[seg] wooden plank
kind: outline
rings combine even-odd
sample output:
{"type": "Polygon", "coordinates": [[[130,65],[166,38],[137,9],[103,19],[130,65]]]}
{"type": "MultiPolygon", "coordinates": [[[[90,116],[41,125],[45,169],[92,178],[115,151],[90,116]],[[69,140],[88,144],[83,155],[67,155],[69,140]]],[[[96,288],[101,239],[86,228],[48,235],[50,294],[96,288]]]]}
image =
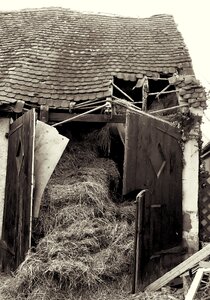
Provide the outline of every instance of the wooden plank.
{"type": "Polygon", "coordinates": [[[138,114],[130,110],[127,111],[125,148],[123,182],[123,194],[134,191],[148,189],[151,193],[149,202],[151,206],[145,201],[144,215],[147,216],[144,221],[144,240],[143,261],[144,259],[143,270],[144,273],[142,286],[148,285],[151,276],[153,281],[160,276],[160,260],[156,259],[151,259],[157,252],[179,246],[182,238],[182,153],[180,145],[180,135],[176,135],[177,129],[171,125],[149,115],[144,113],[138,114]],[[173,133],[178,137],[175,139],[172,135],[173,133]]]}
{"type": "Polygon", "coordinates": [[[134,255],[135,262],[134,265],[135,270],[134,273],[134,278],[133,293],[136,293],[140,282],[142,277],[142,273],[143,259],[142,261],[143,250],[142,245],[143,247],[143,219],[144,209],[145,195],[145,191],[142,191],[137,195],[136,200],[136,215],[135,234],[134,255]]]}
{"type": "Polygon", "coordinates": [[[136,161],[137,157],[136,146],[136,136],[138,136],[138,126],[136,126],[136,122],[139,118],[138,115],[133,114],[129,111],[128,110],[126,116],[125,139],[125,149],[124,160],[123,181],[123,195],[125,195],[130,192],[139,189],[137,188],[136,187],[135,178],[135,174],[137,165],[136,161]]]}
{"type": "Polygon", "coordinates": [[[134,102],[134,100],[127,94],[123,91],[116,85],[112,82],[113,87],[114,87],[126,97],[132,102],[134,102]]]}
{"type": "Polygon", "coordinates": [[[186,296],[185,295],[185,300],[193,300],[198,289],[203,276],[204,270],[205,269],[198,269],[191,285],[186,296]]]}
{"type": "Polygon", "coordinates": [[[151,115],[156,114],[163,113],[173,110],[179,109],[185,107],[189,107],[189,104],[187,103],[185,104],[183,104],[170,107],[154,111],[150,111],[150,114],[153,114],[151,115]]]}
{"type": "Polygon", "coordinates": [[[133,125],[137,127],[136,130],[135,128],[136,132],[135,140],[136,146],[133,141],[133,145],[132,154],[133,156],[135,151],[136,153],[136,164],[134,167],[135,172],[135,176],[133,179],[135,186],[136,189],[143,189],[147,188],[151,191],[153,188],[154,175],[151,171],[151,167],[149,163],[149,157],[148,152],[151,145],[148,147],[150,143],[151,138],[152,126],[150,119],[144,116],[138,117],[140,116],[136,116],[136,124],[133,125]]]}
{"type": "MultiPolygon", "coordinates": [[[[169,91],[165,91],[163,92],[162,90],[161,94],[167,94],[179,92],[179,90],[173,90],[169,91]]],[[[161,93],[159,92],[155,92],[153,93],[148,93],[149,96],[154,95],[158,95],[161,93]]]]}
{"type": "MultiPolygon", "coordinates": [[[[113,115],[111,116],[103,114],[88,114],[77,118],[74,120],[71,121],[74,122],[91,122],[110,123],[125,123],[126,119],[126,116],[124,115],[113,115]]],[[[77,114],[64,113],[54,112],[49,112],[49,122],[60,122],[68,119],[77,115],[77,114]]]]}
{"type": "Polygon", "coordinates": [[[181,133],[175,128],[168,126],[158,126],[155,128],[168,135],[169,135],[174,138],[178,140],[180,140],[181,136],[181,133]]]}
{"type": "Polygon", "coordinates": [[[158,290],[162,287],[169,283],[170,281],[184,273],[186,271],[192,268],[202,260],[206,258],[210,255],[210,244],[209,244],[203,248],[202,249],[191,256],[183,262],[174,268],[170,271],[165,274],[160,278],[155,281],[146,287],[146,291],[154,291],[158,290]]]}
{"type": "Polygon", "coordinates": [[[12,125],[8,134],[8,138],[10,136],[19,129],[23,126],[23,123],[20,123],[20,124],[14,127],[13,129],[12,125]]]}
{"type": "Polygon", "coordinates": [[[5,253],[3,260],[3,265],[4,269],[13,270],[24,260],[26,252],[27,252],[30,246],[31,236],[32,216],[33,184],[33,172],[34,150],[35,126],[35,110],[33,109],[16,120],[11,126],[11,134],[9,134],[8,160],[6,182],[6,187],[2,238],[10,249],[15,252],[15,256],[11,258],[11,254],[5,253]]]}
{"type": "Polygon", "coordinates": [[[39,120],[45,123],[47,123],[49,120],[49,106],[47,105],[41,105],[40,108],[39,120]]]}
{"type": "Polygon", "coordinates": [[[161,249],[162,243],[162,239],[161,232],[162,234],[161,228],[162,212],[162,208],[161,204],[152,204],[151,206],[150,231],[150,249],[154,252],[160,251],[162,248],[161,249]]]}

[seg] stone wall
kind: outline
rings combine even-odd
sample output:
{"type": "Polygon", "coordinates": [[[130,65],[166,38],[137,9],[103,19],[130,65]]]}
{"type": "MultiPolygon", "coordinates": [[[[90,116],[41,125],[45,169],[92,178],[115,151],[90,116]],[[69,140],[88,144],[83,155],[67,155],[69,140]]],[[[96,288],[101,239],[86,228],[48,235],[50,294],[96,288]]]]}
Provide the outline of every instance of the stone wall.
{"type": "Polygon", "coordinates": [[[197,108],[205,109],[207,105],[206,102],[207,101],[206,97],[206,93],[204,88],[196,78],[192,75],[182,75],[180,76],[174,76],[169,79],[169,82],[175,86],[179,97],[179,104],[189,104],[190,107],[197,108]]]}

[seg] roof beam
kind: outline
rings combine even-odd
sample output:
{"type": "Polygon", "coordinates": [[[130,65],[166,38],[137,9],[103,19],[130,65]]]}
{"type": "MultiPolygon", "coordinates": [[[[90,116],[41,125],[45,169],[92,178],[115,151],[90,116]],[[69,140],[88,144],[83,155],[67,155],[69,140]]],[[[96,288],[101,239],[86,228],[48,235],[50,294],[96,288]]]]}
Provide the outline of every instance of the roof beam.
{"type": "Polygon", "coordinates": [[[77,116],[77,118],[73,119],[72,118],[72,122],[90,122],[109,123],[125,123],[126,119],[126,116],[124,115],[115,115],[97,114],[90,114],[79,116],[79,114],[71,114],[66,112],[61,113],[57,112],[49,112],[49,121],[50,123],[54,123],[61,122],[70,118],[73,117],[77,116]]]}

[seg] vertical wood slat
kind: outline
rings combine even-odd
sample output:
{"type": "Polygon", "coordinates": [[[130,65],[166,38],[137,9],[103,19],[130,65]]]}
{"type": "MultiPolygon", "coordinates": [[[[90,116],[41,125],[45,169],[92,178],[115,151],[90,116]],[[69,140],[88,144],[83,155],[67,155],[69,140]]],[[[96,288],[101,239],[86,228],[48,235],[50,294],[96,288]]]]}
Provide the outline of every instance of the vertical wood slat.
{"type": "Polygon", "coordinates": [[[3,256],[3,268],[5,269],[14,270],[24,259],[26,253],[30,247],[31,235],[32,209],[33,181],[34,148],[35,132],[35,110],[33,109],[16,120],[11,126],[9,136],[8,159],[6,182],[5,200],[2,239],[3,238],[11,250],[15,253],[15,257],[11,257],[11,254],[5,252],[3,256]]]}
{"type": "Polygon", "coordinates": [[[126,120],[125,133],[125,152],[124,156],[129,159],[124,159],[124,170],[126,170],[126,172],[124,172],[123,179],[123,195],[124,195],[131,191],[135,190],[135,180],[132,181],[131,179],[133,175],[133,171],[136,167],[137,152],[133,149],[134,145],[129,141],[133,140],[132,141],[136,139],[138,127],[136,125],[136,121],[133,117],[133,119],[129,119],[128,122],[126,120]],[[132,157],[132,160],[129,160],[130,157],[132,157]]]}
{"type": "Polygon", "coordinates": [[[143,236],[143,232],[144,222],[143,217],[145,202],[145,194],[146,190],[144,190],[139,193],[136,198],[136,217],[135,221],[136,221],[135,226],[135,230],[134,251],[134,277],[133,282],[132,293],[136,293],[140,284],[142,279],[143,260],[143,251],[142,253],[143,247],[143,240],[144,240],[143,236]]]}

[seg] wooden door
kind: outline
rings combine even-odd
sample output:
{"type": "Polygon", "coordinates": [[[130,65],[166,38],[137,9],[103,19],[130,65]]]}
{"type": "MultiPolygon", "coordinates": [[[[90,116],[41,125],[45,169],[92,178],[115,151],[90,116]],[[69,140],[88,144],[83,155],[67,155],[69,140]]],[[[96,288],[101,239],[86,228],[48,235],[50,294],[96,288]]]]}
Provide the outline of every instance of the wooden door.
{"type": "Polygon", "coordinates": [[[141,228],[141,243],[140,256],[141,266],[140,270],[142,279],[158,277],[162,267],[160,264],[161,258],[161,253],[167,253],[167,250],[174,249],[181,244],[182,238],[182,160],[181,135],[177,128],[173,127],[170,123],[144,113],[141,114],[129,111],[127,114],[126,125],[125,156],[124,161],[123,194],[125,195],[133,191],[149,190],[145,193],[144,202],[142,206],[144,211],[140,214],[144,220],[140,220],[141,228]],[[158,271],[155,274],[154,270],[158,271]]]}
{"type": "Polygon", "coordinates": [[[35,111],[34,109],[26,113],[11,124],[9,134],[8,158],[6,182],[4,213],[2,238],[8,250],[3,252],[2,265],[5,270],[13,270],[24,260],[26,252],[27,252],[30,246],[31,238],[32,216],[33,181],[34,159],[35,124],[35,111]]]}

